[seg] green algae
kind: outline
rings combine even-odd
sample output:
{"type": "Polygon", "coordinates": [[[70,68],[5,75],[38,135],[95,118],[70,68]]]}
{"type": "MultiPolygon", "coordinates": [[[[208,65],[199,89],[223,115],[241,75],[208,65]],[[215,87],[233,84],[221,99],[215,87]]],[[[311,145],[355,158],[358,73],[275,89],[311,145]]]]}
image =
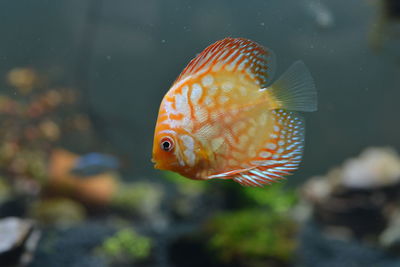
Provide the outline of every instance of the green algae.
{"type": "Polygon", "coordinates": [[[131,262],[144,260],[150,257],[152,246],[152,240],[148,237],[140,235],[133,230],[134,229],[126,228],[117,232],[112,236],[106,239],[102,244],[97,250],[99,252],[108,258],[112,262],[131,262]]]}

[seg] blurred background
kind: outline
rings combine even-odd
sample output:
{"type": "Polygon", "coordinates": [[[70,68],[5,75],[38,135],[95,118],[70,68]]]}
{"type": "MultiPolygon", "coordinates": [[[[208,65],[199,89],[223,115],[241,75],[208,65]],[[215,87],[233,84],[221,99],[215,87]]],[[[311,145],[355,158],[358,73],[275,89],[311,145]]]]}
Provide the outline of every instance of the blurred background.
{"type": "Polygon", "coordinates": [[[199,1],[125,0],[113,1],[99,0],[39,1],[15,0],[0,2],[0,266],[400,266],[400,156],[400,125],[397,118],[400,113],[400,1],[396,0],[303,0],[199,1]],[[314,77],[319,96],[319,111],[305,115],[307,132],[304,157],[300,169],[286,181],[261,188],[245,188],[228,181],[195,182],[171,173],[156,171],[150,162],[154,128],[160,102],[172,83],[189,61],[210,44],[226,37],[245,37],[273,49],[277,56],[277,77],[296,60],[304,61],[314,77]]]}

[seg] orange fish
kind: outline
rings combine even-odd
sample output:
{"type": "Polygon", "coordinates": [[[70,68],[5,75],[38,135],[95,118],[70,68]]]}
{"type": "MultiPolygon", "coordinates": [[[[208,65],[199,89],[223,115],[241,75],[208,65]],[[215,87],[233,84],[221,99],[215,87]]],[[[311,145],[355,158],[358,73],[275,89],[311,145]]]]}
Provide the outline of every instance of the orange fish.
{"type": "Polygon", "coordinates": [[[297,169],[301,160],[304,141],[304,121],[296,111],[310,112],[317,110],[317,96],[312,77],[303,63],[299,61],[294,63],[277,81],[271,83],[275,65],[275,57],[272,51],[250,40],[239,38],[226,38],[211,45],[193,59],[182,72],[162,100],[156,125],[153,148],[153,161],[157,169],[174,171],[188,178],[198,180],[219,179],[231,179],[245,186],[261,186],[280,179],[297,169]]]}

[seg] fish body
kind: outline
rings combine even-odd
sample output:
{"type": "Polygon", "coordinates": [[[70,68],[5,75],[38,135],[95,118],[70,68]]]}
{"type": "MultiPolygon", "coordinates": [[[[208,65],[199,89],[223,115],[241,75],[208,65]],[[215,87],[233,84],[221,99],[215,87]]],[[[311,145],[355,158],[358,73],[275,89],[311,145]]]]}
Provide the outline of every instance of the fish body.
{"type": "Polygon", "coordinates": [[[191,61],[173,84],[162,100],[155,130],[153,149],[153,161],[158,169],[174,171],[190,179],[204,180],[217,178],[224,179],[231,179],[243,185],[260,186],[277,180],[297,169],[301,159],[304,140],[304,121],[296,111],[316,111],[316,91],[311,76],[302,62],[297,62],[279,79],[275,83],[271,84],[275,66],[275,57],[272,51],[252,41],[241,38],[226,38],[211,45],[191,61]]]}

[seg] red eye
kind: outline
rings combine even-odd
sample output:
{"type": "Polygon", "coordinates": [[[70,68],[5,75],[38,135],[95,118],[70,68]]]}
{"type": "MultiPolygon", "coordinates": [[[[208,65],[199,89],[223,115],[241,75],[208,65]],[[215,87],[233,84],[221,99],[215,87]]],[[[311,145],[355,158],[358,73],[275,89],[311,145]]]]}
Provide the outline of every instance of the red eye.
{"type": "Polygon", "coordinates": [[[161,140],[160,145],[162,150],[167,151],[165,152],[170,152],[174,148],[174,144],[173,140],[169,137],[163,137],[161,140]]]}

